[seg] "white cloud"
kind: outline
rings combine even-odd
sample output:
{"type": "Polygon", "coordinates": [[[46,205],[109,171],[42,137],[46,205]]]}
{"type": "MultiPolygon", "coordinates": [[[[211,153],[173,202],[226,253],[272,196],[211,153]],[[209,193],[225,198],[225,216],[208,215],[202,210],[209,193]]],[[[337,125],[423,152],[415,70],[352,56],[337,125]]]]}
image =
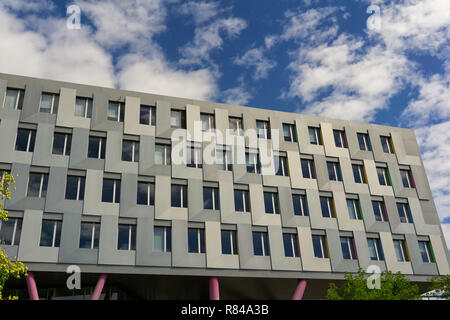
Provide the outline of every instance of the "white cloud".
{"type": "Polygon", "coordinates": [[[260,48],[255,48],[248,50],[245,54],[240,57],[236,57],[233,61],[235,64],[249,68],[250,67],[254,67],[255,69],[253,76],[254,79],[257,80],[263,79],[267,77],[270,70],[276,66],[276,62],[265,57],[264,56],[264,49],[260,48]]]}
{"type": "Polygon", "coordinates": [[[184,3],[178,8],[178,12],[185,15],[192,15],[195,24],[200,24],[204,23],[217,16],[221,11],[219,8],[219,2],[213,2],[199,1],[197,2],[191,1],[184,3]]]}
{"type": "Polygon", "coordinates": [[[239,81],[240,82],[239,86],[225,90],[222,94],[222,99],[225,103],[235,105],[247,105],[247,103],[251,100],[252,96],[247,88],[245,87],[241,78],[239,81]]]}

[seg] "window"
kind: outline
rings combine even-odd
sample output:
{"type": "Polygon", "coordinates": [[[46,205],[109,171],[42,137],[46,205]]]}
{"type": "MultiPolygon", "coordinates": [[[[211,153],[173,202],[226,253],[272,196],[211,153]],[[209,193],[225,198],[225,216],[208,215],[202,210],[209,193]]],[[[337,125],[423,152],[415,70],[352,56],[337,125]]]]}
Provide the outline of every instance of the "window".
{"type": "Polygon", "coordinates": [[[265,212],[269,214],[279,214],[279,203],[278,194],[274,192],[264,192],[264,198],[265,212]]]}
{"type": "Polygon", "coordinates": [[[235,210],[235,211],[242,212],[250,212],[250,208],[249,197],[248,191],[244,190],[236,190],[235,188],[234,192],[235,210]]]}
{"type": "Polygon", "coordinates": [[[209,131],[215,128],[215,126],[214,115],[212,114],[201,113],[200,116],[201,123],[202,127],[201,131],[209,131]]]}
{"type": "Polygon", "coordinates": [[[287,161],[287,157],[283,156],[274,156],[274,162],[276,170],[275,174],[279,176],[289,176],[288,169],[287,161]]]}
{"type": "Polygon", "coordinates": [[[23,106],[24,94],[24,90],[18,89],[13,89],[7,88],[5,98],[3,106],[5,109],[20,110],[21,110],[23,106]]]}
{"type": "Polygon", "coordinates": [[[309,214],[308,206],[307,201],[306,195],[292,194],[293,205],[294,209],[294,215],[303,216],[308,216],[309,214]]]}
{"type": "Polygon", "coordinates": [[[76,97],[75,105],[75,109],[74,116],[86,118],[92,118],[92,110],[93,100],[89,98],[76,97]]]}
{"type": "Polygon", "coordinates": [[[298,246],[297,235],[295,234],[283,233],[283,240],[285,256],[288,257],[299,257],[299,251],[298,246]]]}
{"type": "Polygon", "coordinates": [[[235,135],[243,135],[243,130],[244,130],[242,118],[234,117],[229,117],[229,124],[230,134],[235,135]]]}
{"type": "Polygon", "coordinates": [[[347,199],[347,206],[349,214],[350,219],[355,220],[361,220],[363,219],[362,214],[360,207],[359,200],[355,199],[347,199]]]}
{"type": "Polygon", "coordinates": [[[96,249],[100,248],[99,247],[100,225],[100,223],[88,222],[81,222],[79,248],[96,249]]]}
{"type": "Polygon", "coordinates": [[[84,200],[85,186],[85,177],[68,175],[67,177],[66,184],[65,199],[72,200],[84,200]]]}
{"type": "Polygon", "coordinates": [[[172,129],[173,128],[181,128],[185,129],[186,127],[186,114],[184,110],[171,110],[171,117],[170,121],[172,129]]]}
{"type": "Polygon", "coordinates": [[[89,137],[88,152],[88,158],[105,159],[106,142],[106,138],[104,138],[91,136],[89,137]]]}
{"type": "Polygon", "coordinates": [[[154,229],[154,251],[161,252],[171,252],[171,227],[165,226],[155,226],[154,229]]]}
{"type": "Polygon", "coordinates": [[[152,106],[140,105],[140,118],[139,123],[145,125],[150,125],[155,126],[156,124],[156,108],[152,106]]]}
{"type": "Polygon", "coordinates": [[[388,169],[383,167],[378,167],[376,168],[379,181],[379,184],[385,186],[392,186],[391,181],[388,169]]]}
{"type": "Polygon", "coordinates": [[[283,129],[284,141],[291,142],[296,142],[298,141],[296,127],[294,124],[283,124],[283,129]]]}
{"type": "Polygon", "coordinates": [[[258,153],[253,153],[250,152],[246,153],[246,163],[247,173],[251,173],[260,174],[261,172],[261,165],[258,153]]]}
{"type": "Polygon", "coordinates": [[[36,132],[35,130],[19,128],[17,132],[16,142],[15,145],[15,151],[33,152],[35,143],[36,132]]]}
{"type": "Polygon", "coordinates": [[[333,133],[335,142],[335,146],[341,148],[348,148],[348,145],[346,137],[345,132],[344,130],[333,130],[333,133]]]}
{"type": "Polygon", "coordinates": [[[414,223],[410,209],[408,203],[397,203],[398,215],[399,213],[400,221],[403,223],[414,223]]]}
{"type": "Polygon", "coordinates": [[[198,168],[202,168],[202,151],[201,147],[188,147],[187,150],[187,167],[198,168]]]}
{"type": "Polygon", "coordinates": [[[342,176],[340,166],[341,165],[337,162],[327,162],[327,166],[328,170],[329,178],[330,181],[342,181],[342,176]]]}
{"type": "Polygon", "coordinates": [[[31,173],[30,171],[29,177],[27,195],[29,197],[37,197],[39,198],[46,197],[47,188],[48,182],[48,174],[46,173],[31,173]]]}
{"type": "Polygon", "coordinates": [[[386,210],[385,205],[383,201],[372,201],[372,205],[376,221],[388,221],[387,213],[386,210]]]}
{"type": "Polygon", "coordinates": [[[123,224],[119,224],[118,227],[118,242],[117,249],[120,250],[126,250],[130,251],[132,250],[136,250],[136,225],[123,224]]]}
{"type": "Polygon", "coordinates": [[[229,254],[236,255],[238,254],[237,245],[237,238],[236,231],[232,230],[221,230],[222,255],[223,254],[229,254]]]}
{"type": "Polygon", "coordinates": [[[185,185],[179,185],[173,184],[171,187],[171,207],[187,208],[187,186],[185,185]]]}
{"type": "Polygon", "coordinates": [[[329,258],[328,251],[326,240],[326,237],[323,235],[312,235],[312,240],[314,252],[314,256],[317,258],[329,258]]]}
{"type": "Polygon", "coordinates": [[[117,102],[109,101],[108,108],[108,112],[107,119],[113,121],[120,122],[124,122],[124,114],[125,104],[122,102],[117,102]]]}
{"type": "Polygon", "coordinates": [[[102,198],[102,202],[116,203],[120,203],[120,191],[121,181],[116,179],[105,179],[104,177],[103,181],[102,198]]]}
{"type": "Polygon", "coordinates": [[[50,220],[45,220],[45,218],[42,222],[40,240],[40,246],[47,247],[59,247],[60,245],[62,221],[50,220]]]}
{"type": "Polygon", "coordinates": [[[72,136],[71,134],[61,133],[54,132],[52,153],[58,155],[64,155],[69,156],[70,154],[71,148],[72,136]]]}
{"type": "Polygon", "coordinates": [[[217,169],[220,170],[228,171],[232,171],[231,151],[220,149],[216,149],[216,161],[217,169]]]}
{"type": "Polygon", "coordinates": [[[394,152],[393,146],[392,143],[391,137],[385,136],[380,136],[382,148],[385,153],[389,153],[393,154],[394,152]]]}
{"type": "Polygon", "coordinates": [[[139,162],[139,143],[138,141],[124,140],[122,142],[122,161],[139,162]]]}
{"type": "Polygon", "coordinates": [[[357,259],[354,241],[355,240],[351,237],[340,237],[340,240],[343,257],[345,259],[357,259]]]}
{"type": "Polygon", "coordinates": [[[367,241],[369,250],[370,258],[371,260],[376,261],[383,261],[384,259],[384,255],[380,239],[372,238],[368,238],[367,241]]]}
{"type": "Polygon", "coordinates": [[[3,245],[19,245],[22,227],[22,218],[8,218],[8,220],[6,221],[0,221],[0,244],[3,245]]]}
{"type": "Polygon", "coordinates": [[[419,248],[422,259],[424,263],[434,263],[435,261],[435,259],[432,247],[430,242],[428,241],[418,241],[419,248]]]}
{"type": "Polygon", "coordinates": [[[265,139],[271,139],[270,125],[269,122],[270,121],[256,120],[257,136],[258,138],[265,139]]]}
{"type": "Polygon", "coordinates": [[[320,200],[322,215],[325,218],[335,218],[335,213],[334,209],[333,198],[331,197],[326,197],[322,196],[321,195],[320,200]]]}
{"type": "Polygon", "coordinates": [[[188,228],[188,252],[191,253],[205,253],[205,234],[204,229],[198,228],[188,228]]]}
{"type": "Polygon", "coordinates": [[[209,210],[220,210],[219,192],[219,188],[209,187],[203,187],[203,208],[209,210]]]}
{"type": "Polygon", "coordinates": [[[394,246],[395,251],[398,262],[403,262],[410,261],[405,240],[393,240],[394,246]]]}
{"type": "Polygon", "coordinates": [[[155,164],[160,165],[170,165],[171,163],[171,147],[170,145],[160,144],[155,144],[155,164]]]}
{"type": "Polygon", "coordinates": [[[357,137],[360,149],[360,150],[367,151],[372,151],[369,135],[365,133],[357,133],[357,137]]]}
{"type": "Polygon", "coordinates": [[[415,184],[413,178],[411,170],[400,170],[401,178],[402,178],[403,186],[406,188],[415,188],[415,184]]]}
{"type": "Polygon", "coordinates": [[[59,100],[59,96],[58,94],[48,93],[42,93],[41,97],[40,106],[40,112],[54,114],[56,114],[58,109],[59,100]]]}
{"type": "Polygon", "coordinates": [[[155,185],[154,183],[138,181],[137,186],[137,204],[140,205],[153,206],[154,204],[155,190],[155,185]]]}
{"type": "Polygon", "coordinates": [[[365,166],[361,165],[352,164],[352,168],[354,177],[355,183],[363,183],[367,184],[366,176],[365,174],[364,167],[365,166]]]}
{"type": "Polygon", "coordinates": [[[253,242],[254,254],[256,256],[270,256],[270,250],[267,232],[255,232],[255,230],[252,234],[253,238],[253,242]]]}
{"type": "Polygon", "coordinates": [[[316,145],[323,145],[321,137],[320,128],[316,127],[308,127],[308,130],[310,139],[310,143],[316,145]]]}
{"type": "Polygon", "coordinates": [[[305,159],[301,159],[301,166],[302,170],[303,178],[314,179],[316,179],[316,176],[314,164],[313,160],[305,159]]]}

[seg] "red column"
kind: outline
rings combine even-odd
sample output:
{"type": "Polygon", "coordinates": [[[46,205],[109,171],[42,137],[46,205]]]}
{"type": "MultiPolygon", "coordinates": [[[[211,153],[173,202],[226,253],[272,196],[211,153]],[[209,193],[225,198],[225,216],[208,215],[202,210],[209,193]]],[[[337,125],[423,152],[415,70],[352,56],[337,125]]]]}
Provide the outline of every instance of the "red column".
{"type": "Polygon", "coordinates": [[[305,279],[301,279],[298,284],[294,293],[292,300],[302,300],[303,295],[306,288],[307,282],[307,280],[305,279]]]}
{"type": "Polygon", "coordinates": [[[27,271],[27,274],[26,281],[30,300],[39,300],[39,298],[37,288],[35,281],[33,272],[29,271],[27,271]]]}
{"type": "Polygon", "coordinates": [[[105,274],[101,274],[99,278],[93,293],[91,299],[92,300],[99,300],[100,296],[107,278],[107,275],[105,274]]]}
{"type": "Polygon", "coordinates": [[[216,277],[211,277],[209,280],[209,284],[210,300],[220,300],[219,293],[219,285],[218,278],[216,277]]]}

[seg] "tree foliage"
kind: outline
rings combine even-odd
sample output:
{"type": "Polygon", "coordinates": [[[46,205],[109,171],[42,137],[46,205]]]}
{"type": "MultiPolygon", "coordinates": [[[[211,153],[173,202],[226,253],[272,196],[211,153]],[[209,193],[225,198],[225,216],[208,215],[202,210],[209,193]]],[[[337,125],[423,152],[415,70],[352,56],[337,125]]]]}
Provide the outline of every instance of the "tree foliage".
{"type": "Polygon", "coordinates": [[[417,299],[420,297],[419,292],[419,287],[416,285],[412,285],[409,279],[399,272],[394,274],[390,271],[385,271],[380,274],[380,289],[369,289],[367,283],[367,279],[365,271],[361,267],[356,275],[346,273],[345,277],[346,281],[340,288],[333,283],[330,283],[327,293],[326,299],[329,300],[406,300],[417,299]]]}
{"type": "Polygon", "coordinates": [[[431,278],[432,282],[432,284],[429,290],[432,291],[427,294],[428,297],[438,297],[442,299],[450,299],[450,275],[447,275],[443,276],[435,276],[431,278]]]}

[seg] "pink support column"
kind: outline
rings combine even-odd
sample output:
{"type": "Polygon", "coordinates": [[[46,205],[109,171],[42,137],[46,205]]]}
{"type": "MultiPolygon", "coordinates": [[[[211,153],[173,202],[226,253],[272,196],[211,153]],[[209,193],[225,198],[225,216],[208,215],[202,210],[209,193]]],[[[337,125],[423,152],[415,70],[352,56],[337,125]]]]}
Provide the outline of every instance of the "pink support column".
{"type": "Polygon", "coordinates": [[[220,300],[219,293],[219,285],[218,278],[216,277],[211,277],[209,280],[209,284],[210,300],[220,300]]]}
{"type": "Polygon", "coordinates": [[[34,275],[31,271],[27,271],[26,283],[27,285],[29,295],[29,299],[32,300],[39,300],[39,298],[37,288],[34,277],[34,275]]]}
{"type": "Polygon", "coordinates": [[[91,299],[92,300],[99,300],[101,294],[105,283],[107,278],[107,275],[105,274],[101,274],[99,278],[93,293],[91,299]]]}
{"type": "Polygon", "coordinates": [[[302,300],[303,295],[306,288],[307,282],[307,280],[305,279],[301,279],[298,284],[294,293],[292,300],[302,300]]]}

